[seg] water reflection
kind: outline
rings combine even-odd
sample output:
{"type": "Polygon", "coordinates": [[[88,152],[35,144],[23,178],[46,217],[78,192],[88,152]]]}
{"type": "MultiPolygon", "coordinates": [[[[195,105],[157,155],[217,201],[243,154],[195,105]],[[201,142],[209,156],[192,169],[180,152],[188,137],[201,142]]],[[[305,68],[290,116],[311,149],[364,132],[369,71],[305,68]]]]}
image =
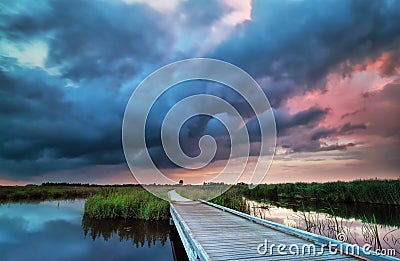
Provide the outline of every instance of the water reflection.
{"type": "Polygon", "coordinates": [[[84,217],[82,221],[83,230],[85,237],[90,236],[93,240],[100,239],[107,241],[114,236],[118,237],[118,241],[130,240],[138,248],[146,245],[149,247],[156,244],[156,242],[160,242],[164,246],[169,237],[169,226],[167,221],[162,221],[152,222],[140,220],[97,220],[84,217]]]}
{"type": "Polygon", "coordinates": [[[86,219],[82,219],[84,200],[75,201],[50,201],[37,204],[15,203],[0,205],[0,260],[174,260],[176,255],[173,251],[184,251],[179,240],[174,240],[168,222],[118,221],[98,221],[86,219]]]}
{"type": "Polygon", "coordinates": [[[336,204],[328,205],[315,202],[295,202],[291,201],[271,202],[259,202],[252,200],[248,200],[251,210],[251,214],[258,217],[286,225],[302,229],[313,233],[318,234],[332,238],[336,238],[339,233],[343,235],[346,242],[359,245],[370,244],[373,249],[394,249],[396,256],[400,256],[400,206],[394,206],[382,205],[360,204],[356,205],[336,204]]]}
{"type": "Polygon", "coordinates": [[[330,203],[314,201],[303,201],[285,200],[281,200],[278,202],[269,201],[265,203],[273,206],[286,208],[295,211],[304,211],[308,212],[312,211],[322,213],[331,214],[348,219],[354,218],[357,219],[361,219],[366,218],[370,220],[375,216],[377,223],[383,225],[395,226],[400,227],[400,205],[371,204],[365,203],[350,204],[338,203],[330,203]]]}
{"type": "Polygon", "coordinates": [[[184,250],[182,243],[176,230],[172,227],[170,227],[168,221],[155,221],[133,220],[97,220],[85,217],[82,220],[82,226],[85,237],[89,237],[93,240],[103,240],[107,241],[113,238],[118,238],[119,242],[126,241],[130,241],[137,249],[145,246],[152,247],[159,243],[163,246],[170,243],[172,253],[174,260],[188,260],[186,253],[184,250]]]}

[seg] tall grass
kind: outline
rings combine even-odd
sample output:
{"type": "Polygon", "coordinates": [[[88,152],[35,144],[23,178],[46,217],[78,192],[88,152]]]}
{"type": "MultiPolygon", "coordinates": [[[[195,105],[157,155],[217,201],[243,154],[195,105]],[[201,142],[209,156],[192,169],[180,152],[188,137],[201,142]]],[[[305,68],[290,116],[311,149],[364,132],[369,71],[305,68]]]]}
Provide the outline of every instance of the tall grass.
{"type": "Polygon", "coordinates": [[[339,218],[333,214],[332,215],[309,212],[301,211],[297,214],[293,216],[298,219],[296,220],[297,228],[304,229],[309,232],[314,233],[332,238],[336,238],[340,234],[344,235],[341,240],[349,243],[361,245],[366,243],[370,245],[373,250],[382,249],[384,248],[383,243],[395,249],[399,241],[398,235],[392,232],[398,231],[398,227],[383,234],[385,226],[379,225],[374,214],[371,219],[365,216],[360,220],[362,224],[361,227],[361,236],[358,232],[357,222],[356,226],[352,227],[354,221],[346,221],[342,218],[339,218]]]}
{"type": "Polygon", "coordinates": [[[272,200],[293,199],[314,200],[328,202],[365,203],[374,203],[400,205],[400,179],[396,180],[358,180],[350,182],[340,182],[342,181],[323,183],[292,183],[264,185],[260,185],[253,189],[248,189],[247,185],[237,185],[232,188],[237,190],[244,196],[254,199],[268,199],[272,200]]]}
{"type": "Polygon", "coordinates": [[[244,197],[240,194],[233,190],[229,190],[227,191],[221,195],[211,200],[211,202],[220,205],[239,211],[248,214],[250,214],[250,208],[249,204],[244,197]]]}
{"type": "Polygon", "coordinates": [[[374,214],[370,220],[369,218],[365,216],[362,220],[363,224],[362,227],[362,233],[365,239],[372,245],[374,249],[382,249],[382,245],[380,240],[379,233],[378,225],[374,214]]]}
{"type": "Polygon", "coordinates": [[[84,212],[85,216],[96,219],[116,219],[120,218],[125,219],[163,220],[169,218],[169,203],[156,197],[142,188],[138,187],[133,188],[115,188],[101,191],[88,197],[85,203],[84,212]]]}
{"type": "Polygon", "coordinates": [[[209,200],[213,199],[222,194],[229,189],[230,186],[225,184],[215,183],[210,183],[212,184],[198,185],[189,185],[181,186],[176,188],[176,192],[184,197],[194,200],[202,199],[205,200],[209,200]]]}

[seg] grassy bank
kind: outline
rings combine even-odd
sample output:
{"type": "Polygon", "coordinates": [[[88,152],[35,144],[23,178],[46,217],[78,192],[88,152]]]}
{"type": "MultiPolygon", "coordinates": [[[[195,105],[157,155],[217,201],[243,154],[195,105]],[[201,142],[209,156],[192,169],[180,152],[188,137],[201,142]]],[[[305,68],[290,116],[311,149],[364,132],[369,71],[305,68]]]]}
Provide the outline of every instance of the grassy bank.
{"type": "MultiPolygon", "coordinates": [[[[156,197],[139,186],[135,185],[115,186],[106,186],[71,184],[45,184],[40,186],[0,186],[0,203],[13,202],[38,202],[48,200],[86,199],[84,210],[84,215],[89,218],[100,219],[133,219],[156,220],[164,220],[169,218],[169,203],[156,197]]],[[[160,190],[165,189],[161,185],[160,190]]]]}
{"type": "Polygon", "coordinates": [[[260,185],[255,188],[250,190],[245,184],[233,186],[232,188],[236,193],[254,199],[266,199],[275,201],[279,201],[285,199],[310,200],[334,203],[370,203],[383,204],[400,205],[400,180],[356,180],[358,181],[346,182],[312,183],[292,183],[264,185],[260,185]]]}
{"type": "Polygon", "coordinates": [[[169,217],[169,202],[160,199],[140,187],[134,187],[132,188],[113,188],[105,190],[102,190],[88,197],[85,203],[84,214],[87,217],[97,219],[116,219],[120,218],[125,219],[163,220],[168,219],[169,217]]]}
{"type": "Polygon", "coordinates": [[[40,201],[47,200],[64,199],[68,199],[85,198],[94,193],[102,189],[102,187],[88,186],[67,186],[56,185],[52,186],[0,186],[0,202],[21,201],[40,201]]]}

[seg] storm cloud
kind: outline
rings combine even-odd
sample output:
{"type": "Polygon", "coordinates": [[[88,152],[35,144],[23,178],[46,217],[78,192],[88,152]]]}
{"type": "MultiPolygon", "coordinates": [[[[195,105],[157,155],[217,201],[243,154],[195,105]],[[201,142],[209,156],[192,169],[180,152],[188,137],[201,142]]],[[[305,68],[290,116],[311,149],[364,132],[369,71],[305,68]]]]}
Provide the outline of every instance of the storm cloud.
{"type": "MultiPolygon", "coordinates": [[[[381,78],[398,76],[400,45],[400,1],[251,1],[251,20],[238,19],[237,23],[223,24],[224,18],[234,11],[226,1],[210,1],[205,5],[195,1],[181,1],[171,10],[158,9],[144,3],[126,3],[122,1],[59,1],[1,3],[0,20],[0,70],[0,179],[27,180],[52,172],[101,165],[125,165],[121,137],[122,121],[126,104],[135,88],[148,74],[164,65],[181,59],[201,56],[215,58],[230,62],[242,68],[257,80],[270,101],[275,116],[279,146],[291,153],[336,151],[343,153],[362,147],[356,136],[360,135],[394,139],[393,144],[399,144],[399,125],[394,113],[398,111],[399,83],[395,80],[374,89],[363,89],[361,94],[354,95],[361,106],[340,112],[338,123],[330,120],[340,109],[331,105],[311,103],[297,108],[289,104],[292,98],[310,95],[328,95],[332,73],[345,78],[364,71],[373,63],[378,62],[377,72],[381,78]],[[382,114],[388,115],[391,121],[385,120],[382,114]]],[[[239,95],[225,86],[203,81],[181,83],[161,96],[150,112],[146,132],[146,142],[154,163],[159,167],[172,168],[176,167],[167,157],[162,147],[160,130],[163,119],[171,107],[185,97],[202,93],[218,96],[231,103],[245,120],[249,132],[253,155],[257,154],[260,130],[255,121],[255,115],[248,103],[239,95]]],[[[230,145],[228,133],[221,123],[208,116],[197,116],[186,122],[180,132],[180,141],[184,152],[191,157],[199,153],[198,141],[205,134],[215,136],[218,148],[214,161],[226,159],[229,155],[230,145]]],[[[197,106],[215,106],[211,104],[194,104],[188,110],[196,111],[197,106]]],[[[215,107],[215,114],[222,114],[228,118],[232,116],[215,107]]],[[[398,147],[390,147],[387,151],[398,152],[398,147]]]]}
{"type": "MultiPolygon", "coordinates": [[[[398,35],[400,31],[400,19],[397,14],[400,9],[400,3],[396,1],[368,2],[357,0],[343,2],[333,1],[253,1],[252,20],[241,25],[234,34],[219,45],[210,56],[219,58],[240,66],[258,80],[266,92],[273,105],[279,106],[281,102],[296,94],[315,89],[325,90],[325,76],[333,70],[340,70],[340,66],[343,62],[358,63],[366,59],[376,59],[383,51],[392,52],[399,49],[400,41],[398,35]]],[[[394,59],[388,59],[386,72],[391,70],[397,64],[394,59]]]]}

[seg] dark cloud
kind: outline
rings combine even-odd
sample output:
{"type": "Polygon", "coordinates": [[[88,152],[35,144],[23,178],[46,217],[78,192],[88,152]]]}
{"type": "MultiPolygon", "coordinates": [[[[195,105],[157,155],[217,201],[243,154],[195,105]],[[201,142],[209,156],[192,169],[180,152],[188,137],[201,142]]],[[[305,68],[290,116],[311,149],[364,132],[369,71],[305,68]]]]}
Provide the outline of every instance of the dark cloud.
{"type": "Polygon", "coordinates": [[[346,133],[351,132],[355,130],[359,130],[359,129],[363,130],[367,129],[367,125],[363,124],[352,124],[349,122],[348,122],[342,126],[339,132],[342,133],[346,133]]]}
{"type": "Polygon", "coordinates": [[[313,141],[320,140],[322,138],[326,138],[332,135],[337,133],[337,130],[334,128],[319,128],[312,134],[311,139],[313,141]]]}
{"type": "Polygon", "coordinates": [[[383,57],[382,65],[381,65],[380,69],[380,73],[383,77],[388,76],[396,75],[399,73],[400,63],[400,50],[393,50],[383,57]]]}
{"type": "MultiPolygon", "coordinates": [[[[274,110],[274,112],[278,134],[278,144],[286,148],[293,149],[294,152],[305,151],[319,151],[321,144],[320,139],[338,132],[336,129],[326,129],[317,127],[320,121],[324,119],[330,110],[329,108],[324,108],[313,107],[291,115],[284,110],[274,110]],[[302,137],[298,138],[300,134],[302,137]]],[[[251,144],[251,148],[250,151],[253,156],[259,155],[259,151],[260,129],[257,118],[253,117],[246,125],[248,131],[251,144]]],[[[220,153],[216,159],[225,159],[229,156],[229,151],[221,150],[225,153],[220,153]]],[[[228,138],[227,133],[219,135],[217,141],[221,141],[228,138]]]]}
{"type": "Polygon", "coordinates": [[[4,9],[0,25],[2,38],[17,44],[28,44],[32,41],[39,40],[45,42],[48,47],[46,67],[55,68],[57,74],[53,75],[42,69],[21,67],[16,59],[3,56],[1,60],[0,89],[1,96],[0,111],[1,116],[0,123],[0,163],[2,175],[8,177],[10,173],[13,179],[20,179],[34,175],[62,169],[69,169],[87,165],[110,164],[122,164],[124,160],[121,144],[121,126],[124,109],[134,85],[128,89],[120,88],[141,73],[157,68],[174,54],[168,51],[173,45],[173,38],[162,15],[143,4],[126,5],[121,2],[88,2],[51,1],[39,3],[31,7],[11,4],[4,9]],[[77,88],[67,86],[70,80],[77,88]]]}
{"type": "MultiPolygon", "coordinates": [[[[386,159],[392,159],[389,166],[398,166],[395,159],[398,160],[398,156],[400,137],[399,133],[400,125],[397,116],[400,112],[398,101],[400,97],[400,90],[398,81],[394,81],[386,85],[380,90],[365,93],[361,96],[365,99],[364,108],[342,115],[341,119],[345,118],[352,121],[339,125],[332,121],[333,126],[329,127],[319,127],[318,124],[323,118],[317,119],[316,124],[312,124],[304,126],[298,123],[293,126],[280,133],[278,144],[286,148],[290,148],[294,152],[313,151],[343,150],[356,145],[355,142],[344,144],[328,145],[324,143],[324,139],[329,138],[333,140],[341,136],[351,135],[351,139],[357,139],[363,136],[368,138],[370,146],[378,146],[374,141],[374,137],[379,136],[390,140],[391,145],[386,148],[384,153],[380,148],[379,155],[373,156],[388,164],[386,159]],[[391,154],[383,157],[382,154],[391,154]]],[[[279,117],[279,113],[277,113],[277,120],[278,126],[286,126],[283,122],[296,122],[294,118],[303,118],[294,116],[290,117],[279,117]]],[[[312,113],[300,112],[300,115],[313,115],[312,113]]]]}
{"type": "Polygon", "coordinates": [[[290,129],[283,133],[282,137],[279,138],[280,142],[277,143],[280,144],[284,147],[292,149],[294,153],[295,152],[304,152],[306,151],[311,152],[322,151],[341,150],[345,150],[349,147],[355,146],[355,143],[328,145],[323,141],[323,139],[335,137],[339,135],[346,135],[354,133],[354,132],[367,129],[367,125],[363,124],[353,124],[348,122],[341,126],[328,128],[326,127],[310,126],[306,129],[305,126],[295,125],[293,129],[290,129]]]}
{"type": "Polygon", "coordinates": [[[365,106],[364,108],[357,110],[347,113],[343,114],[341,117],[341,119],[343,119],[347,117],[356,115],[357,114],[366,110],[365,106]]]}
{"type": "Polygon", "coordinates": [[[313,152],[326,151],[341,150],[345,150],[349,147],[352,147],[356,145],[355,143],[337,144],[328,144],[321,139],[331,137],[337,134],[337,130],[333,128],[331,129],[319,128],[311,129],[307,129],[301,126],[296,128],[292,129],[288,135],[284,136],[278,138],[278,144],[284,148],[289,149],[289,151],[293,153],[302,152],[313,152]]]}
{"type": "Polygon", "coordinates": [[[6,37],[19,41],[28,41],[42,36],[49,46],[49,52],[46,63],[47,67],[57,67],[63,76],[75,80],[79,80],[83,78],[97,78],[109,75],[116,79],[132,78],[136,72],[143,70],[143,64],[151,64],[154,69],[163,64],[163,60],[166,56],[170,57],[174,38],[170,34],[163,16],[145,5],[129,5],[116,1],[48,1],[39,12],[27,12],[18,15],[14,14],[3,15],[4,21],[1,27],[6,37]]]}
{"type": "Polygon", "coordinates": [[[322,138],[326,138],[335,134],[350,134],[354,132],[356,130],[365,130],[367,129],[367,125],[362,123],[358,124],[353,124],[350,122],[346,123],[340,127],[336,128],[323,128],[325,127],[318,128],[312,137],[312,140],[318,140],[322,138]]]}
{"type": "Polygon", "coordinates": [[[367,126],[364,124],[353,124],[348,122],[342,126],[326,128],[328,127],[320,127],[316,125],[312,126],[296,125],[282,133],[278,139],[278,144],[285,148],[290,149],[294,152],[313,152],[322,151],[343,150],[347,150],[348,147],[352,147],[356,145],[354,142],[344,144],[340,144],[328,145],[323,139],[330,138],[334,138],[339,135],[346,135],[354,133],[354,132],[367,129],[367,126]]]}
{"type": "Polygon", "coordinates": [[[326,146],[321,147],[318,151],[324,151],[341,150],[347,150],[348,147],[353,147],[356,145],[353,143],[348,143],[344,144],[338,144],[326,146]]]}
{"type": "MultiPolygon", "coordinates": [[[[237,93],[228,87],[218,83],[200,80],[190,81],[178,84],[161,95],[155,103],[150,111],[146,124],[146,143],[150,149],[150,154],[154,163],[158,167],[169,168],[178,167],[169,160],[163,148],[161,138],[161,129],[164,118],[173,106],[179,101],[187,97],[198,94],[206,94],[220,97],[228,102],[236,109],[243,118],[250,119],[254,117],[254,113],[249,104],[237,93]]],[[[198,115],[191,118],[185,122],[180,130],[179,135],[180,146],[185,154],[191,157],[198,156],[200,152],[199,143],[200,138],[205,135],[210,135],[214,137],[217,145],[215,160],[225,159],[229,157],[230,149],[230,142],[227,130],[221,122],[210,116],[204,115],[198,115]]],[[[214,111],[214,114],[225,113],[228,118],[230,116],[219,107],[210,102],[208,104],[192,103],[190,108],[186,109],[191,111],[196,112],[198,108],[205,106],[214,111]]],[[[254,141],[258,140],[255,135],[259,136],[259,129],[250,132],[250,139],[254,141]]]]}
{"type": "Polygon", "coordinates": [[[293,115],[290,115],[286,113],[282,112],[278,110],[275,113],[276,122],[278,133],[285,131],[285,130],[293,127],[300,126],[310,125],[310,127],[317,125],[327,114],[330,110],[329,108],[325,108],[311,107],[311,108],[299,112],[293,115]]]}
{"type": "Polygon", "coordinates": [[[0,163],[2,171],[13,173],[14,177],[27,176],[59,169],[73,168],[87,164],[106,164],[123,163],[123,158],[121,147],[121,128],[120,124],[123,112],[123,103],[111,95],[107,97],[107,91],[103,90],[93,94],[91,88],[83,89],[65,87],[65,81],[55,76],[50,76],[40,68],[32,69],[21,68],[9,72],[4,71],[0,73],[0,116],[0,163]],[[81,101],[89,96],[85,103],[81,101]]]}
{"type": "MultiPolygon", "coordinates": [[[[52,70],[22,66],[16,58],[0,56],[0,175],[17,180],[52,171],[102,164],[124,164],[121,143],[121,128],[124,109],[132,90],[149,72],[181,57],[192,57],[198,35],[202,35],[231,10],[219,1],[209,1],[207,5],[198,1],[185,1],[178,7],[176,20],[143,4],[126,4],[116,1],[50,1],[31,4],[7,4],[0,15],[0,36],[17,47],[39,40],[49,47],[44,67],[52,70]],[[68,87],[70,81],[75,87],[68,87]],[[186,52],[184,46],[191,49],[186,52]]],[[[398,53],[400,26],[400,1],[378,1],[370,2],[356,0],[343,2],[323,1],[253,1],[252,20],[238,25],[230,36],[206,55],[223,59],[244,69],[257,79],[271,102],[276,119],[279,138],[278,144],[295,152],[333,150],[344,150],[355,143],[331,145],[325,144],[321,140],[337,135],[362,132],[390,137],[398,137],[398,121],[394,113],[398,108],[398,83],[388,85],[381,91],[363,93],[366,108],[343,114],[347,122],[339,126],[323,127],[318,126],[332,110],[315,106],[299,112],[289,113],[283,106],[288,98],[317,89],[324,91],[327,73],[342,70],[339,65],[344,62],[355,63],[369,59],[374,60],[384,52],[388,54],[382,64],[381,75],[394,75],[398,69],[398,53]]],[[[146,133],[146,141],[151,155],[157,166],[177,167],[167,159],[161,145],[160,128],[167,111],[178,101],[191,95],[202,93],[216,95],[233,105],[248,122],[253,155],[256,154],[260,131],[248,102],[229,88],[199,81],[182,85],[162,96],[150,112],[146,133]]],[[[224,126],[207,116],[197,116],[185,123],[180,134],[181,147],[190,157],[199,154],[198,141],[203,134],[214,135],[218,146],[216,159],[226,159],[230,145],[224,126]]],[[[226,113],[212,104],[193,104],[191,110],[196,111],[197,106],[207,106],[214,109],[215,114],[226,113]]]]}
{"type": "Polygon", "coordinates": [[[340,2],[329,0],[320,2],[308,1],[253,1],[252,14],[252,19],[239,26],[234,34],[217,47],[210,56],[223,59],[240,66],[260,81],[273,105],[279,106],[282,100],[286,100],[293,95],[317,88],[324,90],[324,84],[325,76],[331,71],[337,69],[340,64],[347,61],[360,62],[367,58],[376,59],[382,52],[397,49],[400,44],[400,18],[397,14],[400,9],[400,1],[381,1],[371,2],[359,0],[340,2]]]}

